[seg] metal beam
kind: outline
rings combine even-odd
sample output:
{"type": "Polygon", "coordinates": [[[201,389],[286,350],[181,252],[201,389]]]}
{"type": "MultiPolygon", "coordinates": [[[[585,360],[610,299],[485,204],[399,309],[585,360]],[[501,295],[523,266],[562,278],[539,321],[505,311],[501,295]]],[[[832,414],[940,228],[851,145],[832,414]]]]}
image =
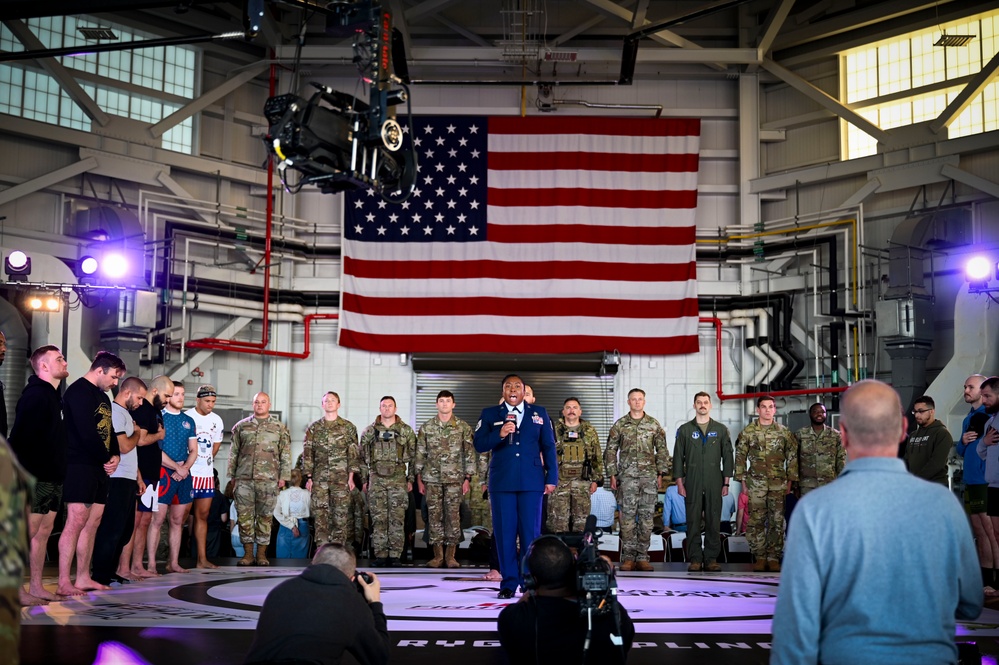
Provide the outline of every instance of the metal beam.
{"type": "Polygon", "coordinates": [[[194,115],[253,79],[270,65],[267,61],[261,61],[250,66],[235,76],[196,98],[159,122],[149,128],[149,132],[152,137],[157,138],[161,136],[167,131],[194,115]]]}
{"type": "Polygon", "coordinates": [[[63,181],[85,172],[92,170],[98,166],[98,160],[90,157],[9,188],[0,192],[0,206],[16,200],[22,197],[63,181]]]}
{"type": "Polygon", "coordinates": [[[635,9],[631,25],[632,29],[636,29],[645,24],[649,0],[639,0],[638,4],[635,9]]]}
{"type": "Polygon", "coordinates": [[[439,14],[432,16],[433,19],[469,40],[478,45],[484,47],[492,48],[495,45],[481,36],[454,22],[439,14]]]}
{"type": "Polygon", "coordinates": [[[769,17],[764,33],[759,42],[758,47],[761,53],[765,55],[769,52],[777,35],[784,24],[791,9],[795,3],[794,0],[781,0],[780,4],[773,10],[769,17]]]}
{"type": "Polygon", "coordinates": [[[404,16],[407,21],[412,22],[424,16],[436,14],[461,0],[425,0],[416,6],[406,10],[404,16]]]}
{"type": "Polygon", "coordinates": [[[962,183],[987,194],[994,198],[999,198],[999,184],[981,177],[975,175],[949,164],[941,167],[941,174],[946,177],[962,183]]]}
{"type": "Polygon", "coordinates": [[[876,139],[885,146],[892,147],[893,145],[890,135],[827,93],[819,89],[803,78],[776,63],[768,58],[763,58],[762,65],[769,71],[792,87],[876,139]]]}
{"type": "Polygon", "coordinates": [[[999,51],[991,59],[964,87],[961,91],[936,119],[929,123],[930,130],[934,133],[938,133],[950,124],[981,94],[985,87],[991,83],[999,69],[999,51]]]}
{"type": "MultiPolygon", "coordinates": [[[[56,80],[69,96],[83,111],[91,120],[102,126],[107,126],[111,119],[81,87],[67,68],[53,58],[40,58],[36,61],[56,80]]],[[[31,31],[29,27],[21,20],[4,20],[4,24],[24,46],[26,50],[32,51],[45,50],[45,45],[31,31]]]]}
{"type": "MultiPolygon", "coordinates": [[[[632,13],[628,9],[609,0],[585,0],[585,2],[604,14],[621,20],[627,23],[631,23],[632,13]]],[[[650,38],[662,44],[694,50],[702,50],[700,45],[690,41],[669,30],[662,30],[650,35],[650,38]]],[[[726,68],[722,65],[714,61],[705,59],[700,64],[722,71],[726,68]]],[[[645,20],[642,25],[650,25],[651,21],[645,20]]]]}
{"type": "Polygon", "coordinates": [[[845,208],[859,205],[870,196],[878,191],[881,187],[881,182],[875,177],[870,180],[854,194],[841,204],[838,208],[845,208]]]}
{"type": "MultiPolygon", "coordinates": [[[[198,200],[194,196],[178,183],[166,172],[162,172],[157,178],[163,186],[173,194],[183,199],[190,200],[198,200]]],[[[196,215],[209,224],[216,224],[218,220],[214,215],[200,211],[195,211],[196,215]]]]}

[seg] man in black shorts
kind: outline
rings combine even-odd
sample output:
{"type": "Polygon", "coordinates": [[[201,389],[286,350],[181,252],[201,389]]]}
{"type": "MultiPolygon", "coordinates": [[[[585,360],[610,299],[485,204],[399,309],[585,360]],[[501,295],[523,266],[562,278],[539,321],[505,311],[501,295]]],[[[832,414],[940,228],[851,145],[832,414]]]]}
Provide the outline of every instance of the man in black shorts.
{"type": "Polygon", "coordinates": [[[67,518],[59,543],[59,577],[57,593],[64,596],[84,595],[88,590],[110,589],[92,580],[90,569],[94,538],[102,516],[108,489],[109,476],[116,470],[119,460],[117,441],[113,434],[111,402],[106,393],[115,386],[126,371],[123,361],[112,353],[101,351],[96,356],[89,371],[67,389],[63,401],[67,439],[66,457],[67,469],[62,495],[67,505],[67,518]],[[77,560],[75,585],[70,575],[74,554],[77,560]]]}
{"type": "Polygon", "coordinates": [[[123,551],[118,574],[123,577],[137,579],[157,576],[155,552],[151,552],[149,568],[142,565],[146,548],[148,531],[154,512],[159,509],[158,483],[161,467],[161,452],[159,443],[165,436],[161,412],[166,400],[173,393],[173,383],[165,374],[154,378],[149,385],[145,398],[131,414],[140,433],[137,449],[139,473],[142,479],[143,492],[136,506],[135,526],[132,539],[123,551]],[[127,568],[130,574],[123,574],[127,568]]]}
{"type": "Polygon", "coordinates": [[[61,598],[46,589],[41,582],[48,541],[61,504],[66,467],[66,433],[63,419],[61,398],[58,391],[59,383],[68,376],[68,364],[57,346],[47,345],[35,350],[29,359],[33,372],[17,403],[14,423],[9,439],[21,465],[37,479],[29,520],[30,553],[29,557],[30,579],[28,592],[21,592],[21,605],[36,605],[61,598]]]}

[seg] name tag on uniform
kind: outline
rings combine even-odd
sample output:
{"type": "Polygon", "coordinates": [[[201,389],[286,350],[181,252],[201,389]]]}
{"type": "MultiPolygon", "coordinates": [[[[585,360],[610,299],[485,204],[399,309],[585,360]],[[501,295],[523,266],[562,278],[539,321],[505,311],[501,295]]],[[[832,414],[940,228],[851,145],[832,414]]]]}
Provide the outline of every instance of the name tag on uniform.
{"type": "Polygon", "coordinates": [[[707,437],[717,437],[718,435],[718,433],[713,431],[707,433],[707,437]]]}
{"type": "Polygon", "coordinates": [[[535,424],[539,425],[543,425],[544,422],[542,417],[537,414],[532,415],[532,420],[535,424]]]}
{"type": "Polygon", "coordinates": [[[498,421],[500,422],[495,422],[493,423],[493,427],[500,427],[505,423],[502,421],[498,421]]]}

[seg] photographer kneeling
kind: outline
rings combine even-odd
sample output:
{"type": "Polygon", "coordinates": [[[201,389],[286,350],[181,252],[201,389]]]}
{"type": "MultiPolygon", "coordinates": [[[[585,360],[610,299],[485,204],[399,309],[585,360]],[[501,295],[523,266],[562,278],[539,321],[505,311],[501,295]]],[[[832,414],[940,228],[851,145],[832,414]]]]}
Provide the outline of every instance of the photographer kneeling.
{"type": "MultiPolygon", "coordinates": [[[[634,626],[626,611],[611,593],[596,601],[579,592],[577,565],[569,546],[554,536],[542,536],[531,544],[526,560],[529,577],[525,575],[525,584],[535,587],[517,602],[503,609],[498,618],[500,641],[511,663],[590,663],[608,665],[625,662],[634,637],[634,626]],[[592,628],[587,646],[588,623],[591,618],[592,628]],[[598,606],[588,608],[595,601],[598,606]]],[[[612,563],[600,558],[606,564],[607,576],[613,582],[612,563]]]]}
{"type": "Polygon", "coordinates": [[[282,663],[337,664],[348,651],[360,665],[383,665],[389,662],[390,644],[387,623],[380,597],[380,582],[373,573],[356,573],[356,562],[354,553],[337,544],[324,544],[316,553],[311,564],[300,575],[280,583],[267,596],[260,614],[253,643],[245,660],[247,664],[282,663]]]}

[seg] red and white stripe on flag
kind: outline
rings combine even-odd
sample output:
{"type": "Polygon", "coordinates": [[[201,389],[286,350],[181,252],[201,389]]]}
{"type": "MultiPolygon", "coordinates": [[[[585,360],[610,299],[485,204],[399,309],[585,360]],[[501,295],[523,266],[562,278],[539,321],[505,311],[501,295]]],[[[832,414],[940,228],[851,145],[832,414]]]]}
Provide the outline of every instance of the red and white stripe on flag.
{"type": "Polygon", "coordinates": [[[579,353],[618,349],[622,353],[665,355],[697,352],[698,305],[696,284],[695,235],[700,121],[691,119],[653,119],[576,117],[492,118],[465,117],[417,118],[414,132],[420,163],[417,192],[404,204],[386,204],[371,192],[351,192],[345,198],[340,345],[379,352],[579,353]]]}

